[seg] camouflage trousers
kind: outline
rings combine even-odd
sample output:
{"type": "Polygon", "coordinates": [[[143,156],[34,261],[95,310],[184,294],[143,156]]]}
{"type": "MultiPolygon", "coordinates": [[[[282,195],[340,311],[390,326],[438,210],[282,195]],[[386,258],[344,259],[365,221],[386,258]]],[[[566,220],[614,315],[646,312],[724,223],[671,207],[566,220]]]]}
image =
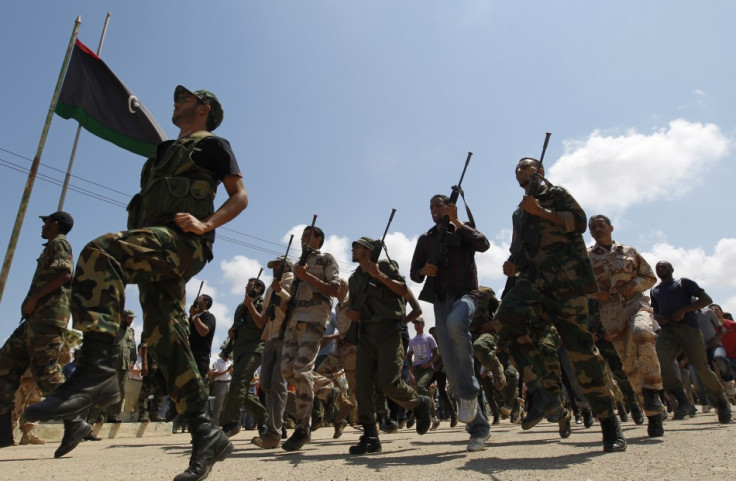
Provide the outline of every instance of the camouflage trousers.
{"type": "Polygon", "coordinates": [[[507,293],[498,309],[494,321],[495,328],[501,340],[507,344],[510,353],[517,365],[531,366],[535,374],[542,380],[549,378],[549,368],[540,352],[538,344],[529,334],[529,327],[536,321],[550,322],[557,330],[573,364],[578,382],[596,417],[607,418],[613,415],[614,404],[613,397],[604,380],[604,361],[594,348],[593,338],[587,328],[588,318],[588,303],[585,295],[563,300],[556,299],[548,292],[543,292],[538,284],[523,278],[507,293]]]}
{"type": "Polygon", "coordinates": [[[598,339],[595,344],[605,361],[621,393],[623,400],[629,407],[641,403],[641,399],[639,399],[623,369],[621,361],[613,345],[610,341],[603,339],[598,339]]]}
{"type": "MultiPolygon", "coordinates": [[[[500,373],[503,372],[506,379],[506,385],[498,392],[501,394],[503,405],[512,409],[518,402],[518,391],[519,373],[512,363],[508,360],[508,355],[499,356],[497,352],[497,339],[495,335],[488,333],[483,333],[473,343],[474,356],[486,370],[492,374],[493,378],[500,377],[500,373]]],[[[479,381],[483,387],[490,404],[493,410],[489,394],[495,386],[487,382],[487,377],[483,380],[478,376],[479,381]]]]}
{"type": "Polygon", "coordinates": [[[161,387],[166,384],[158,368],[149,368],[148,373],[143,378],[140,391],[138,398],[138,406],[137,410],[139,419],[151,416],[158,415],[162,407],[163,401],[163,393],[161,387]],[[149,413],[148,398],[152,393],[153,395],[149,413]]]}
{"type": "MultiPolygon", "coordinates": [[[[20,386],[16,392],[14,398],[14,406],[11,418],[11,424],[14,428],[24,412],[25,408],[42,400],[42,394],[35,381],[32,374],[27,370],[20,382],[20,386]]],[[[35,423],[24,422],[20,427],[21,431],[25,434],[29,433],[33,428],[35,423]]]]}
{"type": "Polygon", "coordinates": [[[648,307],[641,306],[637,303],[631,303],[627,305],[615,301],[600,304],[601,323],[608,334],[615,349],[621,361],[623,370],[640,399],[642,389],[660,390],[663,386],[660,366],[655,346],[656,338],[652,328],[652,310],[648,307]]]}
{"type": "Polygon", "coordinates": [[[313,402],[315,397],[327,400],[332,391],[333,385],[330,380],[314,371],[315,362],[326,327],[320,323],[297,321],[293,315],[292,319],[285,332],[281,364],[282,375],[286,381],[294,385],[296,389],[295,408],[294,414],[296,427],[300,427],[309,432],[313,402]]]}
{"type": "Polygon", "coordinates": [[[168,393],[180,414],[198,413],[203,408],[207,399],[207,390],[199,372],[188,342],[189,330],[188,316],[185,307],[185,286],[188,280],[202,269],[206,263],[205,247],[200,238],[166,227],[151,227],[103,235],[86,245],[80,254],[73,281],[71,306],[75,328],[84,332],[107,333],[111,339],[119,329],[121,313],[125,306],[125,287],[129,284],[138,284],[143,317],[143,335],[152,357],[156,362],[165,380],[168,393]]]}
{"type": "Polygon", "coordinates": [[[64,329],[44,322],[31,316],[20,324],[10,336],[0,350],[0,414],[8,413],[13,409],[15,393],[20,386],[21,380],[26,370],[30,369],[38,387],[45,397],[54,392],[64,381],[58,361],[60,351],[63,341],[64,329]]]}
{"type": "MultiPolygon", "coordinates": [[[[341,393],[347,397],[347,402],[352,405],[352,419],[357,419],[357,399],[356,395],[357,383],[356,370],[357,346],[338,340],[336,349],[322,362],[317,370],[318,373],[334,380],[341,370],[344,372],[348,387],[348,392],[341,393]]],[[[345,420],[344,419],[335,419],[335,422],[345,420]]]]}

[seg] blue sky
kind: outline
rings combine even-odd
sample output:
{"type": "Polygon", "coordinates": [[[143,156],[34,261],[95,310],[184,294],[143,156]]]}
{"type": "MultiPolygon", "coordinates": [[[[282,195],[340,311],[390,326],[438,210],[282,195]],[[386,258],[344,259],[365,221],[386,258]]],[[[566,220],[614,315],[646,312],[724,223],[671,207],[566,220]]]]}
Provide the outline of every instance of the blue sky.
{"type": "MultiPolygon", "coordinates": [[[[730,61],[736,3],[724,1],[516,2],[479,1],[217,1],[202,7],[200,2],[86,1],[14,2],[6,8],[6,25],[0,32],[4,113],[0,118],[0,183],[4,198],[0,213],[6,227],[0,234],[4,255],[27,176],[23,174],[35,152],[75,17],[82,15],[79,39],[95,51],[107,10],[112,14],[101,56],[158,120],[170,138],[178,133],[170,121],[175,85],[213,90],[224,104],[225,120],[216,133],[228,139],[237,155],[251,199],[248,209],[219,233],[214,260],[187,286],[190,303],[201,279],[215,300],[213,311],[218,319],[215,346],[223,340],[247,279],[285,248],[289,233],[299,232],[315,213],[328,238],[324,249],[337,257],[345,277],[354,269],[349,253],[350,241],[362,236],[380,237],[392,208],[398,209],[388,239],[389,251],[406,274],[416,238],[431,226],[429,199],[457,182],[467,151],[475,152],[463,185],[479,228],[491,240],[492,248],[478,258],[480,282],[500,291],[504,282],[500,267],[507,254],[512,212],[523,194],[512,174],[518,158],[539,155],[546,130],[553,133],[545,161],[550,182],[568,187],[589,215],[603,213],[614,219],[614,240],[637,247],[651,263],[665,259],[673,263],[676,275],[695,279],[727,310],[736,310],[735,278],[736,242],[729,219],[734,219],[734,206],[728,197],[734,177],[734,63],[730,61]]],[[[76,253],[93,237],[126,227],[125,204],[137,188],[142,159],[83,131],[75,160],[72,185],[91,194],[69,191],[64,208],[77,220],[69,236],[76,253]]],[[[38,178],[0,307],[0,340],[13,331],[41,249],[39,216],[56,211],[61,187],[38,178]]],[[[54,117],[38,174],[63,181],[77,123],[54,117]]],[[[139,336],[141,319],[136,287],[130,286],[126,306],[139,314],[134,325],[139,336]]],[[[225,200],[222,188],[215,203],[225,200]]]]}

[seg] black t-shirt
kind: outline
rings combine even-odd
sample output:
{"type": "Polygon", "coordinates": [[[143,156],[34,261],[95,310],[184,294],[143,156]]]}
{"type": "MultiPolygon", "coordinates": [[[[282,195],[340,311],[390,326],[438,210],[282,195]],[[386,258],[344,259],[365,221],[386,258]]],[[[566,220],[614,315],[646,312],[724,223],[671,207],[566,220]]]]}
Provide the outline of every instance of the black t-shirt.
{"type": "Polygon", "coordinates": [[[199,315],[199,319],[210,329],[206,336],[201,336],[196,329],[194,321],[190,316],[189,322],[190,333],[189,338],[190,346],[195,359],[198,364],[203,363],[209,363],[211,348],[216,326],[216,320],[214,315],[209,312],[204,312],[199,315]]]}
{"type": "MultiPolygon", "coordinates": [[[[241,176],[241,172],[234,154],[230,145],[226,139],[216,136],[211,136],[200,141],[197,145],[196,149],[192,154],[192,160],[200,167],[204,168],[213,172],[219,180],[223,180],[226,175],[234,175],[241,176]]],[[[168,140],[159,144],[157,148],[157,159],[163,158],[165,152],[169,146],[173,144],[176,140],[168,140]]]]}

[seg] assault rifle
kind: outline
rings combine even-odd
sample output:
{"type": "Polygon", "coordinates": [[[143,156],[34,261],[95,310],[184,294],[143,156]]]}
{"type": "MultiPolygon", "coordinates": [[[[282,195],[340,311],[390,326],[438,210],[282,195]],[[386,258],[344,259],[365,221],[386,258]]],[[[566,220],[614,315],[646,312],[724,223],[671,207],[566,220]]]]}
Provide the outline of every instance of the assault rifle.
{"type": "MultiPolygon", "coordinates": [[[[396,211],[395,207],[392,211],[381,240],[377,242],[372,251],[371,256],[371,262],[376,263],[378,262],[381,252],[384,246],[384,241],[395,214],[396,211]]],[[[345,342],[352,344],[357,344],[359,335],[358,322],[352,321],[345,337],[345,342]]],[[[369,289],[371,285],[376,286],[375,281],[372,277],[365,287],[363,294],[360,298],[364,299],[363,304],[365,304],[365,300],[369,289]]],[[[357,310],[363,311],[363,305],[357,306],[357,310]]],[[[361,319],[363,316],[361,313],[361,319]]]]}
{"type": "MultiPolygon", "coordinates": [[[[229,355],[232,351],[234,344],[239,332],[239,330],[243,324],[242,319],[236,319],[233,326],[234,331],[234,335],[228,338],[227,344],[225,346],[221,351],[229,355]]],[[[258,292],[255,286],[251,290],[246,292],[246,296],[254,299],[258,296],[258,292]]],[[[256,279],[260,279],[260,277],[263,271],[263,268],[260,268],[259,272],[256,279]]]]}
{"type": "MultiPolygon", "coordinates": [[[[275,319],[275,308],[280,304],[281,300],[280,296],[276,293],[272,291],[268,306],[265,312],[266,322],[275,319]]],[[[285,254],[284,253],[283,259],[275,273],[274,280],[281,282],[285,269],[289,251],[294,237],[293,233],[290,237],[285,254]]]]}
{"type": "MultiPolygon", "coordinates": [[[[521,208],[518,224],[519,228],[516,234],[517,242],[511,244],[513,248],[509,261],[517,266],[522,262],[524,255],[535,255],[539,246],[539,232],[529,224],[527,212],[521,208]]],[[[541,187],[542,176],[540,174],[543,164],[544,157],[547,149],[551,133],[547,132],[545,136],[543,147],[536,170],[530,178],[525,195],[536,197],[541,187]]],[[[515,277],[507,277],[506,285],[501,297],[503,298],[506,294],[515,284],[515,277]]]]}
{"type": "MultiPolygon", "coordinates": [[[[427,259],[426,263],[437,266],[445,256],[447,247],[451,242],[448,236],[447,228],[450,222],[449,216],[444,216],[441,220],[438,230],[437,242],[436,242],[431,256],[427,259]]],[[[435,301],[435,278],[427,275],[418,299],[431,303],[435,301]]],[[[468,152],[467,158],[458,184],[452,187],[452,191],[449,201],[450,204],[456,204],[461,191],[461,185],[473,152],[468,152]]]]}
{"type": "MultiPolygon", "coordinates": [[[[280,327],[279,339],[283,339],[285,334],[286,328],[297,302],[298,293],[301,282],[301,279],[295,277],[290,290],[291,296],[287,305],[284,318],[280,327]]],[[[306,265],[307,259],[312,250],[309,244],[313,235],[315,223],[317,218],[317,214],[314,214],[312,223],[309,232],[309,236],[306,242],[302,247],[302,252],[299,260],[298,265],[302,266],[306,265]]]]}
{"type": "Polygon", "coordinates": [[[203,287],[204,281],[205,280],[201,281],[197,294],[190,309],[193,308],[195,308],[199,309],[198,300],[201,294],[202,289],[203,287]]]}

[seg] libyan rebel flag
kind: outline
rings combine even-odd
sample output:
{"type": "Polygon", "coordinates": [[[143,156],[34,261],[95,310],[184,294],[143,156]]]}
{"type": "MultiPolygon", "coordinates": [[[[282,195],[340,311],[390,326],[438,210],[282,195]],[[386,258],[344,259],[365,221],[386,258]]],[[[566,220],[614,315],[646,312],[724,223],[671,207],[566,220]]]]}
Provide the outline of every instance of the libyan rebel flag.
{"type": "Polygon", "coordinates": [[[76,41],[56,107],[54,112],[65,119],[74,118],[87,130],[95,135],[134,153],[147,157],[152,154],[157,144],[167,139],[158,123],[138,99],[128,89],[96,54],[78,40],[76,41]]]}

